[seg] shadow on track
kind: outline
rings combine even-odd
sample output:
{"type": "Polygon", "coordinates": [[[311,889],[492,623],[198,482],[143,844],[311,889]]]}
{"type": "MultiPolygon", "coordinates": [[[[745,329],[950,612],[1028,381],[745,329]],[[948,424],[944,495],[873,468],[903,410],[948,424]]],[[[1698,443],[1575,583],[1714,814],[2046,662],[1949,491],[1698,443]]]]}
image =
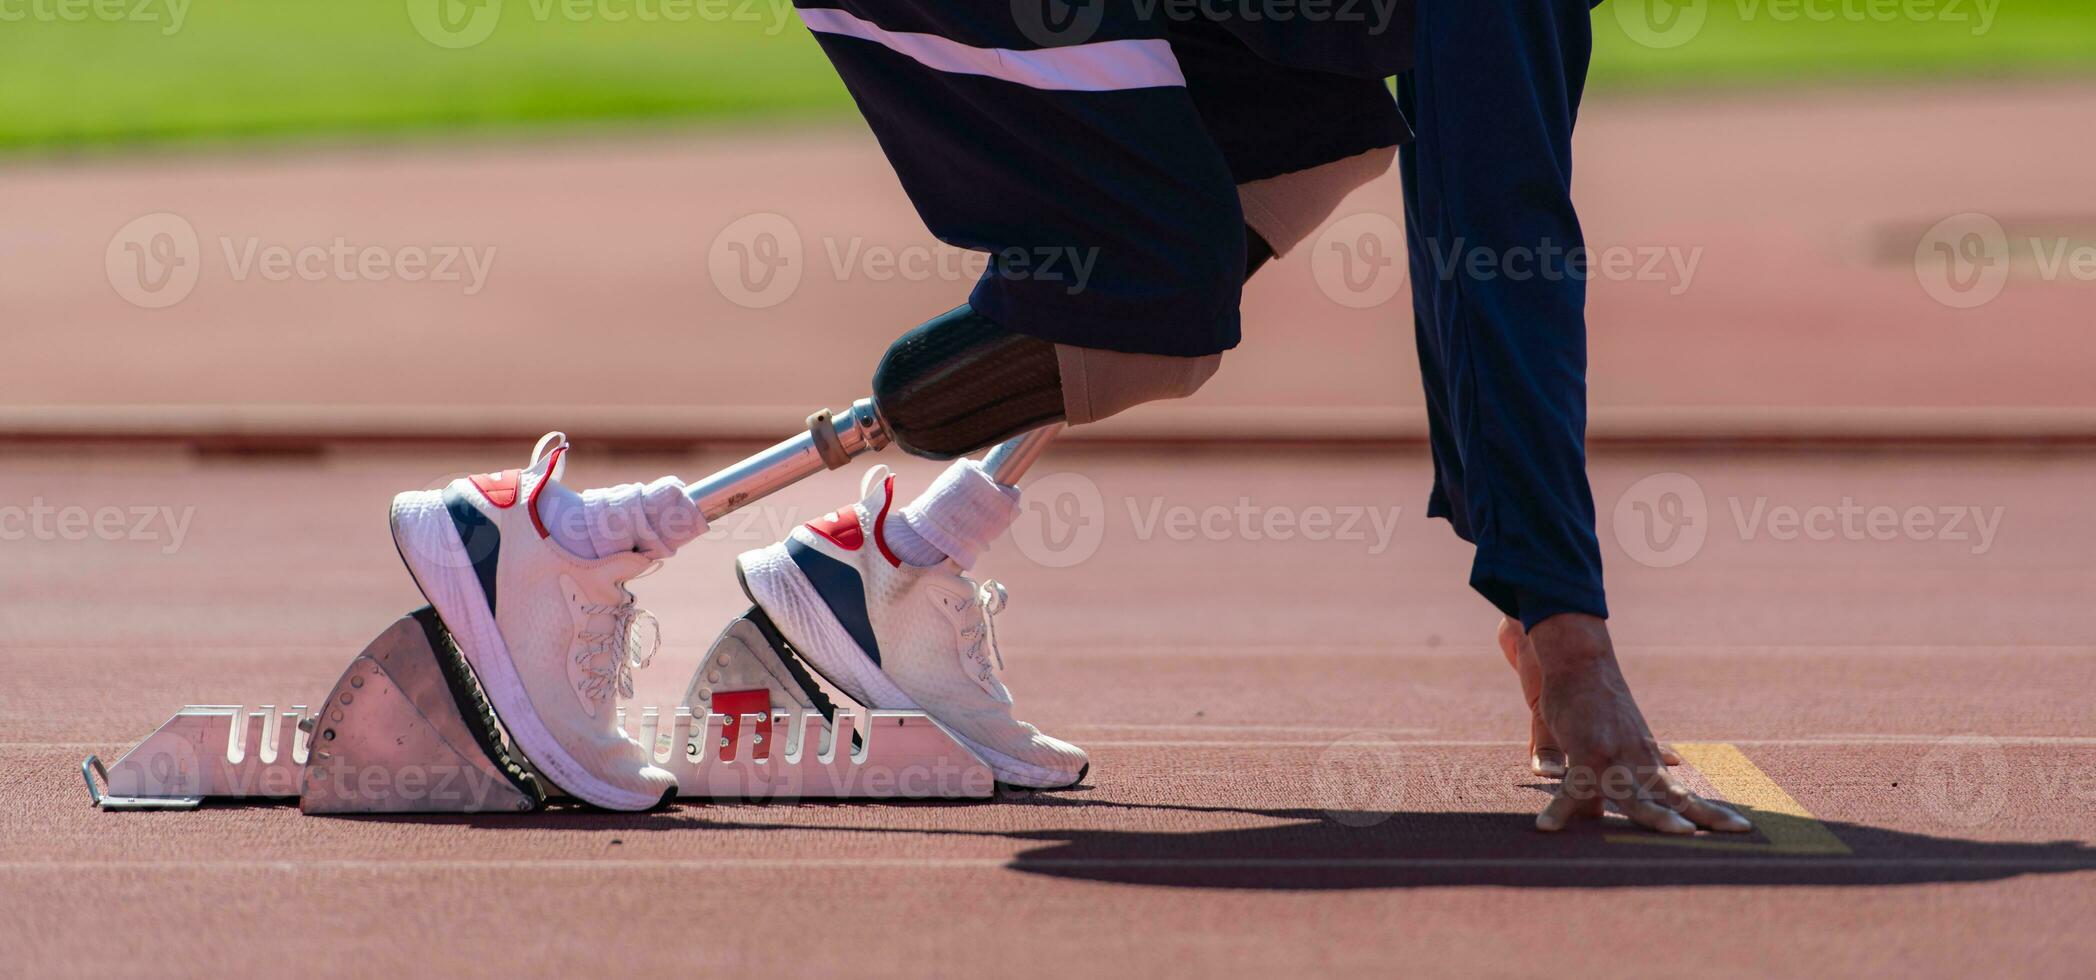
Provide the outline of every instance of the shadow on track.
{"type": "MultiPolygon", "coordinates": [[[[1838,841],[1830,851],[1783,849],[1760,833],[1670,838],[1637,830],[1616,817],[1549,836],[1533,830],[1533,816],[1525,813],[1364,811],[1124,803],[1022,793],[1002,798],[1004,804],[1034,808],[1174,814],[1179,825],[1210,815],[1241,825],[1214,829],[1061,829],[1008,831],[805,823],[736,819],[727,808],[686,807],[650,814],[616,814],[562,807],[523,822],[506,816],[404,818],[410,821],[521,829],[723,830],[791,833],[993,838],[1033,845],[1009,860],[1012,871],[1058,878],[1167,887],[1279,890],[1324,890],[1475,886],[1553,888],[1616,888],[1706,886],[1872,886],[1998,880],[2025,875],[2096,871],[2096,847],[2077,841],[2030,842],[1988,841],[1910,832],[1837,821],[1821,823],[1838,841]]],[[[829,814],[887,803],[804,803],[829,814]]],[[[1770,826],[1784,817],[1749,810],[1759,825],[1770,826]]]]}

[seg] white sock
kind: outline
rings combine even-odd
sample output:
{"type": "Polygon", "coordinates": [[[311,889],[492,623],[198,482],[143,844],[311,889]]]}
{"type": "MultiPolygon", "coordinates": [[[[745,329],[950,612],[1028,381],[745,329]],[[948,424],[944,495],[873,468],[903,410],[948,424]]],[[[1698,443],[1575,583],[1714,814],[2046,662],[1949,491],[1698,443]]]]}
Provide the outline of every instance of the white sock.
{"type": "Polygon", "coordinates": [[[927,567],[938,564],[946,559],[946,554],[919,534],[906,516],[899,515],[897,520],[892,521],[884,529],[884,539],[891,549],[903,562],[912,566],[927,567]]]}
{"type": "Polygon", "coordinates": [[[664,477],[649,484],[628,484],[576,493],[555,482],[547,484],[538,499],[540,519],[554,540],[564,549],[581,558],[593,559],[636,550],[653,559],[665,559],[706,531],[707,523],[695,504],[685,493],[683,482],[674,477],[664,477]]]}
{"type": "Polygon", "coordinates": [[[549,480],[540,491],[537,501],[539,519],[551,537],[562,549],[579,558],[590,559],[601,557],[595,551],[587,530],[583,500],[580,495],[555,481],[549,480]]]}
{"type": "Polygon", "coordinates": [[[1020,489],[995,482],[975,460],[963,459],[955,462],[920,496],[900,511],[901,527],[891,527],[886,534],[890,548],[911,565],[930,565],[949,557],[964,570],[973,567],[994,539],[1006,532],[1019,516],[1020,489]],[[899,541],[904,538],[914,539],[906,545],[899,541]]]}

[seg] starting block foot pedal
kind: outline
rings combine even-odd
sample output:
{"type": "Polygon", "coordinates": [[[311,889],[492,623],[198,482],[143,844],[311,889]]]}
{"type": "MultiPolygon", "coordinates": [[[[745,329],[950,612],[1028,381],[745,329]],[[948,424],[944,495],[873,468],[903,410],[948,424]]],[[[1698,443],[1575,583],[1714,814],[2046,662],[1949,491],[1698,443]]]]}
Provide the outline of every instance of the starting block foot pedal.
{"type": "MultiPolygon", "coordinates": [[[[432,608],[424,607],[398,620],[355,657],[318,707],[187,706],[107,768],[93,755],[81,764],[91,800],[105,810],[190,809],[210,800],[297,801],[309,814],[525,812],[539,809],[559,790],[534,773],[512,746],[454,641],[432,608]]],[[[940,723],[919,711],[840,711],[763,612],[754,608],[725,628],[702,662],[681,706],[619,711],[619,720],[679,781],[679,797],[781,801],[800,799],[984,799],[995,793],[991,769],[940,723]]]]}
{"type": "Polygon", "coordinates": [[[725,628],[703,658],[680,705],[667,720],[654,708],[640,714],[636,738],[657,748],[656,762],[678,776],[680,797],[780,801],[807,798],[986,798],[994,794],[995,782],[991,769],[942,725],[921,711],[869,710],[862,715],[839,708],[766,613],[754,605],[725,628]]]}
{"type": "MultiPolygon", "coordinates": [[[[834,724],[839,709],[801,661],[796,651],[763,610],[753,604],[745,614],[732,621],[717,637],[694,674],[682,703],[695,712],[710,710],[730,717],[755,711],[769,715],[773,705],[786,706],[787,713],[797,718],[814,711],[826,725],[834,724]]],[[[864,741],[854,732],[854,748],[860,747],[864,741]]]]}
{"type": "Polygon", "coordinates": [[[548,795],[542,783],[512,754],[495,715],[455,643],[433,609],[426,606],[401,619],[356,657],[315,713],[300,724],[310,745],[299,793],[300,809],[309,813],[455,812],[524,811],[539,809],[548,795]]]}
{"type": "Polygon", "coordinates": [[[82,766],[92,800],[103,809],[188,809],[210,799],[277,800],[296,797],[307,813],[522,811],[539,808],[546,797],[541,783],[512,756],[495,719],[456,646],[433,610],[425,607],[399,619],[358,654],[316,710],[296,705],[290,711],[222,705],[187,706],[108,768],[90,756],[82,766]]]}

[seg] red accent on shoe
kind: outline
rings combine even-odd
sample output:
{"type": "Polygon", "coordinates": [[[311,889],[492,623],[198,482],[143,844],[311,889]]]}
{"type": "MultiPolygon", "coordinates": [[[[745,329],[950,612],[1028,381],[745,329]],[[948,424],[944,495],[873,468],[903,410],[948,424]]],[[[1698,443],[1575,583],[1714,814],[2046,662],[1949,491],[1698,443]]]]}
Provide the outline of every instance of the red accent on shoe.
{"type": "Polygon", "coordinates": [[[472,483],[495,508],[504,509],[514,506],[517,500],[521,470],[511,469],[499,473],[474,475],[469,478],[472,483]]]}
{"type": "Polygon", "coordinates": [[[724,745],[720,749],[719,759],[734,759],[741,739],[741,714],[761,714],[763,719],[755,724],[754,731],[757,738],[750,757],[754,759],[767,759],[773,742],[770,692],[766,689],[714,692],[711,702],[711,713],[729,716],[723,730],[724,745]]]}
{"type": "Polygon", "coordinates": [[[538,499],[546,484],[551,481],[552,475],[558,468],[560,455],[568,448],[563,444],[553,450],[548,460],[544,476],[535,484],[531,493],[528,507],[533,526],[543,539],[549,538],[550,534],[541,519],[538,507],[538,499]]]}
{"type": "Polygon", "coordinates": [[[827,513],[820,520],[808,522],[805,527],[847,551],[857,551],[863,544],[863,533],[856,509],[849,507],[827,513]]]}
{"type": "Polygon", "coordinates": [[[890,549],[885,540],[884,528],[886,518],[892,505],[895,476],[891,473],[884,482],[884,498],[882,507],[874,522],[874,534],[875,542],[882,556],[894,567],[900,567],[901,561],[890,549]]]}

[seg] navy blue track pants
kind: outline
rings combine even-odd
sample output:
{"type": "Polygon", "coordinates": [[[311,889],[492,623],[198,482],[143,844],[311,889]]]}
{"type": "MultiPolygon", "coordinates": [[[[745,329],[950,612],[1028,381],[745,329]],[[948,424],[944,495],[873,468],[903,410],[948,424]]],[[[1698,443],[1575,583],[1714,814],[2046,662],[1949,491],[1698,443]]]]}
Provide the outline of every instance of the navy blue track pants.
{"type": "Polygon", "coordinates": [[[1242,3],[1181,8],[1107,0],[1065,5],[1062,0],[797,0],[802,15],[840,72],[925,223],[942,241],[990,253],[992,261],[969,302],[1008,329],[1062,343],[1148,354],[1204,356],[1236,345],[1245,242],[1235,186],[1404,142],[1402,172],[1419,361],[1429,411],[1436,478],[1429,509],[1476,546],[1471,585],[1526,626],[1564,611],[1606,615],[1592,497],[1585,473],[1585,276],[1582,232],[1570,198],[1571,136],[1591,49],[1588,0],[1385,0],[1323,9],[1360,11],[1362,20],[1246,20],[1242,3]],[[1090,261],[1083,283],[1048,273],[1036,257],[1081,253],[1090,261]],[[1398,74],[1396,100],[1381,79],[1398,74]]]}

